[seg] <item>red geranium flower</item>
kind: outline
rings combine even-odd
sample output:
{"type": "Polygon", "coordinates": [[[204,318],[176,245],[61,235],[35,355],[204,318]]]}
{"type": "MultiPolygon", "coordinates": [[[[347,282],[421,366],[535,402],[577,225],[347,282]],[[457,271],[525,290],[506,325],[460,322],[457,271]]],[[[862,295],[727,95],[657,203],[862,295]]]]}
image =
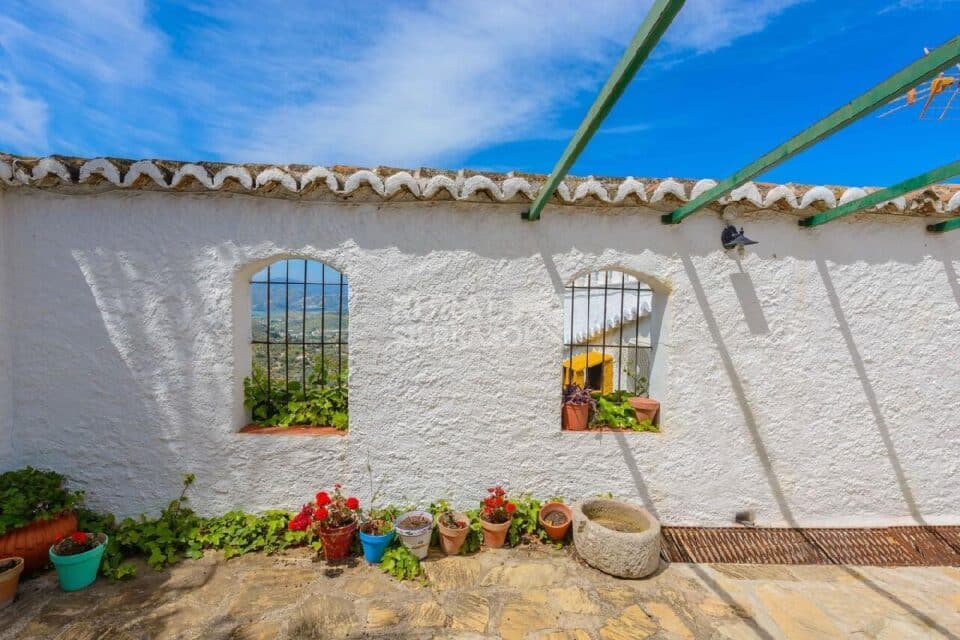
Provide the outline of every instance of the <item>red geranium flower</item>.
{"type": "Polygon", "coordinates": [[[331,504],[331,499],[329,494],[323,491],[321,491],[316,494],[316,501],[317,505],[322,507],[331,504]]]}
{"type": "Polygon", "coordinates": [[[359,508],[360,504],[358,499],[354,497],[348,497],[346,501],[346,505],[349,509],[353,510],[357,510],[359,508]]]}
{"type": "Polygon", "coordinates": [[[316,510],[314,514],[315,516],[315,520],[326,520],[329,516],[327,509],[321,506],[316,510]]]}
{"type": "Polygon", "coordinates": [[[82,532],[75,532],[70,535],[71,540],[77,544],[81,544],[85,543],[87,539],[87,535],[82,532]]]}
{"type": "Polygon", "coordinates": [[[509,515],[514,513],[516,509],[516,505],[515,504],[511,502],[507,502],[505,507],[506,511],[509,515]]]}

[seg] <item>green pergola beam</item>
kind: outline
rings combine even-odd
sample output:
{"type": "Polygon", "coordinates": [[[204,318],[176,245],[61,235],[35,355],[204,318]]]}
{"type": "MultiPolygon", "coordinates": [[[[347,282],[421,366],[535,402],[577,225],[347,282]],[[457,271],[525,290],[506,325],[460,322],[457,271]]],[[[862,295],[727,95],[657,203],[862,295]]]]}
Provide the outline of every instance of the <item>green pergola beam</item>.
{"type": "Polygon", "coordinates": [[[927,230],[930,232],[939,233],[949,231],[955,229],[960,228],[960,217],[954,217],[938,223],[927,225],[927,230]]]}
{"type": "Polygon", "coordinates": [[[544,207],[601,124],[684,4],[684,0],[657,0],[649,12],[573,136],[535,200],[522,216],[526,220],[538,220],[544,207]]]}
{"type": "Polygon", "coordinates": [[[788,159],[868,114],[920,83],[931,78],[960,59],[960,35],[956,37],[908,66],[846,105],[837,110],[719,183],[698,197],[662,217],[662,221],[667,224],[675,224],[738,187],[773,168],[788,159]]]}
{"type": "Polygon", "coordinates": [[[945,180],[960,174],[960,161],[956,161],[920,175],[915,176],[837,207],[827,212],[821,213],[799,220],[798,225],[806,227],[814,227],[893,199],[902,195],[945,180]]]}

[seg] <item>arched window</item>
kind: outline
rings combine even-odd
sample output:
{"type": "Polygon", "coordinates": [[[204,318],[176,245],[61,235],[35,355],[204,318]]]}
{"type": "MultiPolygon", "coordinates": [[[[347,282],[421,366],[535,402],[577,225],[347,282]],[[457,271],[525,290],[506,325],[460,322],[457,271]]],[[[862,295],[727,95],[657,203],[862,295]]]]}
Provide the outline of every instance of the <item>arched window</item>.
{"type": "Polygon", "coordinates": [[[244,383],[245,404],[256,424],[274,426],[332,426],[342,430],[347,428],[348,298],[348,281],[341,272],[321,262],[301,259],[282,259],[255,273],[251,280],[251,332],[252,372],[244,383]]]}
{"type": "MultiPolygon", "coordinates": [[[[592,427],[639,430],[657,430],[658,411],[649,409],[655,402],[648,398],[654,340],[652,316],[654,309],[654,291],[633,275],[617,270],[600,270],[578,276],[566,286],[564,300],[564,331],[562,371],[562,382],[564,389],[564,428],[577,430],[568,423],[575,414],[566,408],[568,404],[589,405],[590,411],[586,418],[592,427]],[[587,390],[594,402],[586,402],[586,395],[580,390],[587,390]],[[572,395],[579,391],[578,399],[572,395]]],[[[581,426],[585,410],[580,410],[581,426]]]]}

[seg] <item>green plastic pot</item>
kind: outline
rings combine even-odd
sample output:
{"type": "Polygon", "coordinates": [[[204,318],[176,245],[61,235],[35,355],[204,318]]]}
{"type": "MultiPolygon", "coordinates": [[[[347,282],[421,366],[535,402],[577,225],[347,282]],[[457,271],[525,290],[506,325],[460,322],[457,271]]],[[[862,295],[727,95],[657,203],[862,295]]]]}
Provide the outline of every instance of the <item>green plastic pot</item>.
{"type": "Polygon", "coordinates": [[[57,555],[54,551],[54,545],[49,548],[49,557],[57,572],[61,589],[68,592],[81,590],[95,581],[108,540],[107,536],[103,534],[103,540],[98,546],[85,552],[79,554],[63,556],[57,555]]]}

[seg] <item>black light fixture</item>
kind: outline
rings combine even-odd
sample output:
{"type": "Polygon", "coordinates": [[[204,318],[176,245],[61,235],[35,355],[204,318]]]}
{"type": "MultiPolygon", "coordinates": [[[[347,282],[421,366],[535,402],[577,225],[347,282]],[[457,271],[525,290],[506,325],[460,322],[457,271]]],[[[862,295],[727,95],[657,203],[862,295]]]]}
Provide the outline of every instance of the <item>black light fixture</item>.
{"type": "Polygon", "coordinates": [[[758,242],[751,240],[745,236],[742,226],[738,231],[734,225],[727,225],[723,230],[721,236],[721,241],[724,248],[728,250],[749,245],[759,244],[758,242]]]}

